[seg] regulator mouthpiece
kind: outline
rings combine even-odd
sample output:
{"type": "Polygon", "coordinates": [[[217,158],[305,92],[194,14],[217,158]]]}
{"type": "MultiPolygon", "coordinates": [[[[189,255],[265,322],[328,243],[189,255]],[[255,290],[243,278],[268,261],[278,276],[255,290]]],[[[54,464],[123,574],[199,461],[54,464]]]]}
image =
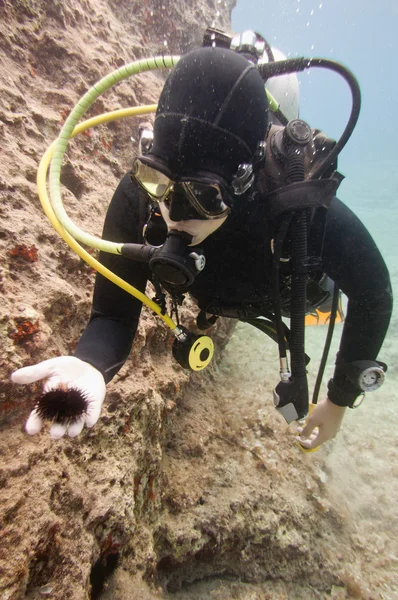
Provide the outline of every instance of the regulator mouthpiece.
{"type": "Polygon", "coordinates": [[[202,271],[205,265],[205,258],[201,250],[196,248],[195,251],[188,246],[192,241],[192,236],[184,232],[171,230],[168,234],[165,242],[162,247],[156,250],[149,262],[150,270],[157,276],[161,282],[175,286],[189,287],[195,279],[198,273],[202,271]]]}

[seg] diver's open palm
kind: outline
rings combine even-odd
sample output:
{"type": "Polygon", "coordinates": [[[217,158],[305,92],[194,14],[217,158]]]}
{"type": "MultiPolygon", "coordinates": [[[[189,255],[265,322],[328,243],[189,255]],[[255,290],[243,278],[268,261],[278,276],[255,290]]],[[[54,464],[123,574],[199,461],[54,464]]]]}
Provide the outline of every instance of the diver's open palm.
{"type": "MultiPolygon", "coordinates": [[[[56,390],[60,407],[59,414],[62,414],[62,403],[67,402],[68,396],[72,390],[84,400],[84,411],[71,419],[67,419],[59,417],[54,420],[49,433],[54,440],[64,436],[66,431],[70,437],[75,437],[81,432],[84,426],[91,428],[99,418],[102,404],[105,398],[106,386],[103,376],[99,371],[89,364],[75,357],[67,356],[61,356],[44,361],[36,365],[26,367],[19,369],[12,374],[11,378],[14,383],[27,384],[44,380],[43,390],[44,394],[56,390]]],[[[27,433],[33,435],[40,431],[45,417],[37,404],[27,420],[25,428],[27,433]]]]}

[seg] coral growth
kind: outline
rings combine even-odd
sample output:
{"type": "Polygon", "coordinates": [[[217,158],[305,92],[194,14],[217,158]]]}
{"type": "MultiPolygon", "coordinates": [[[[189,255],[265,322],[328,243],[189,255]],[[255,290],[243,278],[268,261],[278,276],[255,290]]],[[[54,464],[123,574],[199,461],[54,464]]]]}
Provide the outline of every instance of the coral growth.
{"type": "Polygon", "coordinates": [[[15,257],[19,257],[28,262],[38,262],[38,251],[37,247],[33,245],[28,247],[26,244],[22,244],[17,246],[16,246],[9,251],[10,256],[15,257]]]}
{"type": "Polygon", "coordinates": [[[39,321],[35,322],[34,323],[28,320],[24,320],[16,324],[17,330],[9,334],[9,337],[14,340],[14,344],[20,344],[35,334],[39,331],[39,321]]]}

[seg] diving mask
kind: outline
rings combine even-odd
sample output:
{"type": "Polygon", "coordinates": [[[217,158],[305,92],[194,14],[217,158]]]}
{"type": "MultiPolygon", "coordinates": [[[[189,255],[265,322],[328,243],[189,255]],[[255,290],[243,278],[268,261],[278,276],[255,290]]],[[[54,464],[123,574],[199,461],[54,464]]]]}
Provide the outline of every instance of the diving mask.
{"type": "Polygon", "coordinates": [[[195,216],[191,217],[197,219],[219,219],[226,216],[230,209],[231,200],[225,190],[225,185],[220,181],[216,181],[210,174],[197,174],[194,178],[190,177],[180,177],[176,180],[146,163],[148,157],[145,157],[144,162],[138,157],[133,164],[132,174],[141,187],[146,191],[151,198],[160,203],[167,203],[170,197],[173,192],[183,196],[189,203],[195,211],[195,216]]]}

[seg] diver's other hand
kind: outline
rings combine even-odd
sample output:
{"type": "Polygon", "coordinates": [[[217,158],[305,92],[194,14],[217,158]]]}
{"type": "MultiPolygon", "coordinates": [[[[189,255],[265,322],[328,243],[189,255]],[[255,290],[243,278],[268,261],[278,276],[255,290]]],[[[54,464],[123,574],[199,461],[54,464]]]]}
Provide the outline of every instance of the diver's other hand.
{"type": "MultiPolygon", "coordinates": [[[[32,366],[24,367],[12,373],[11,379],[14,383],[23,384],[28,384],[39,381],[44,379],[43,394],[58,389],[60,393],[59,401],[62,402],[62,393],[67,397],[68,390],[76,390],[86,401],[87,406],[85,412],[72,421],[67,422],[54,420],[49,433],[53,439],[58,439],[67,433],[71,437],[77,436],[85,426],[89,428],[94,426],[99,418],[102,404],[104,400],[106,391],[106,385],[102,374],[90,364],[75,357],[67,356],[62,356],[47,360],[32,366]]],[[[43,418],[34,407],[25,425],[25,431],[32,436],[40,431],[43,423],[43,418]]]]}
{"type": "Polygon", "coordinates": [[[325,442],[335,437],[340,429],[344,416],[346,408],[338,406],[327,398],[317,404],[308,418],[304,427],[297,429],[299,435],[296,439],[305,449],[313,449],[319,446],[325,442]]]}

